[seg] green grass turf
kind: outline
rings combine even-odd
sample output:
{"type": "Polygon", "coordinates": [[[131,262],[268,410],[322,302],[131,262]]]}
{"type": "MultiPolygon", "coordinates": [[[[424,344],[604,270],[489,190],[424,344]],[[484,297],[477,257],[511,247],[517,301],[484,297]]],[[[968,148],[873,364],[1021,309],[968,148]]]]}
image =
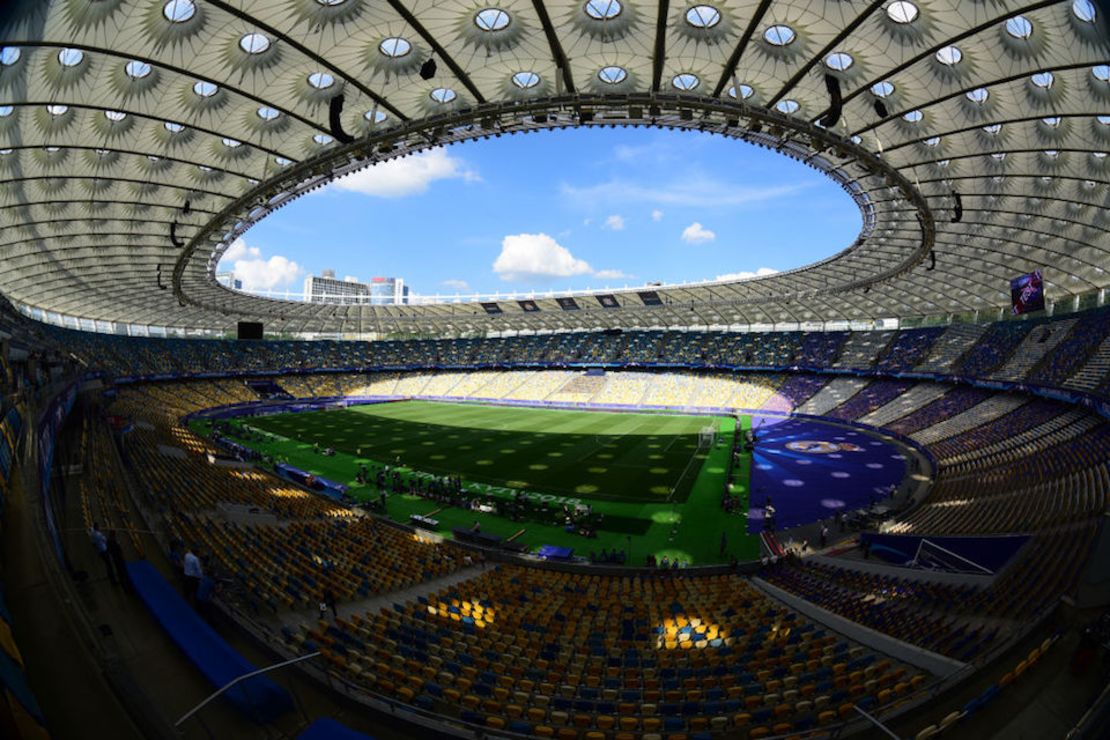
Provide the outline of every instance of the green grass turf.
{"type": "Polygon", "coordinates": [[[699,430],[709,424],[724,428],[728,420],[694,416],[597,412],[409,401],[360,406],[345,410],[297,413],[252,419],[247,423],[258,429],[351,454],[359,452],[366,458],[438,474],[457,474],[470,481],[572,497],[605,498],[643,501],[686,500],[701,463],[696,457],[699,430]]]}
{"type": "MultiPolygon", "coordinates": [[[[594,540],[567,533],[560,527],[531,521],[517,522],[498,516],[449,507],[435,513],[443,532],[480,521],[483,531],[508,537],[524,529],[517,541],[533,547],[546,544],[571,546],[579,554],[615,548],[631,550],[632,562],[640,563],[649,552],[700,564],[758,556],[758,541],[746,534],[746,511],[725,517],[719,504],[735,422],[732,418],[615,413],[408,401],[333,411],[274,415],[243,420],[247,425],[287,438],[283,440],[251,440],[244,443],[310,472],[349,485],[356,501],[378,496],[373,486],[359,486],[353,478],[359,462],[395,464],[397,457],[407,469],[461,475],[471,489],[486,484],[579,498],[607,517],[594,540]],[[711,423],[717,426],[722,444],[696,456],[698,430],[711,423]],[[314,453],[313,442],[338,451],[333,458],[314,453]],[[728,537],[725,557],[719,555],[721,532],[728,537]]],[[[442,505],[416,496],[390,495],[386,511],[398,521],[407,521],[410,514],[430,514],[442,505]]],[[[747,459],[741,457],[742,477],[734,476],[746,488],[747,459]]]]}

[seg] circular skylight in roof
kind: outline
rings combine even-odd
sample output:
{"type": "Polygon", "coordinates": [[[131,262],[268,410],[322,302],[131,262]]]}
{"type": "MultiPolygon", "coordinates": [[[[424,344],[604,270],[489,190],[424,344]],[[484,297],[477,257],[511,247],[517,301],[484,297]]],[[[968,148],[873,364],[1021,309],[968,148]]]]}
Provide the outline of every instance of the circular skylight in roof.
{"type": "Polygon", "coordinates": [[[337,6],[343,4],[347,0],[316,0],[317,3],[323,6],[330,7],[337,6]]]}
{"type": "Polygon", "coordinates": [[[263,106],[257,109],[257,113],[258,117],[266,121],[270,121],[274,120],[280,116],[280,112],[272,107],[267,106],[263,106]]]}
{"type": "Polygon", "coordinates": [[[995,135],[1001,132],[1002,128],[1002,124],[993,124],[984,126],[982,130],[988,134],[995,135]]]}
{"type": "Polygon", "coordinates": [[[1057,116],[1051,116],[1042,118],[1042,122],[1047,126],[1055,128],[1058,127],[1061,121],[1061,118],[1057,116]]]}
{"type": "Polygon", "coordinates": [[[46,106],[46,110],[53,116],[60,116],[65,114],[68,110],[68,106],[60,104],[51,104],[46,106]]]}
{"type": "Polygon", "coordinates": [[[683,73],[675,76],[672,80],[672,86],[679,90],[687,91],[695,89],[700,84],[700,80],[696,75],[688,73],[683,73]]]}
{"type": "Polygon", "coordinates": [[[411,43],[407,40],[401,37],[388,37],[379,43],[379,51],[384,55],[391,58],[397,58],[405,56],[411,51],[412,47],[411,43]]]}
{"type": "Polygon", "coordinates": [[[1035,86],[1045,89],[1050,88],[1054,83],[1054,75],[1050,72],[1046,71],[1033,74],[1030,79],[1035,86]]]}
{"type": "Polygon", "coordinates": [[[58,60],[61,65],[67,67],[73,67],[78,65],[84,60],[84,54],[81,50],[69,48],[65,48],[58,52],[58,60]]]}
{"type": "Polygon", "coordinates": [[[505,29],[510,24],[510,16],[505,10],[498,8],[485,8],[477,13],[474,18],[475,24],[482,30],[488,32],[493,32],[505,29]]]}
{"type": "Polygon", "coordinates": [[[321,133],[313,135],[313,141],[320,145],[326,145],[331,143],[335,140],[329,135],[321,133]]]}
{"type": "Polygon", "coordinates": [[[849,54],[845,52],[833,52],[826,57],[825,64],[828,68],[837,71],[844,71],[851,67],[854,63],[853,57],[849,54]]]}
{"type": "Polygon", "coordinates": [[[948,66],[952,66],[959,63],[962,59],[962,53],[959,48],[953,45],[949,45],[942,48],[936,52],[936,59],[942,64],[948,66]]]}
{"type": "Polygon", "coordinates": [[[625,80],[629,74],[623,67],[610,65],[603,68],[598,72],[598,78],[603,82],[609,84],[617,84],[625,80]]]}
{"type": "Polygon", "coordinates": [[[1098,80],[1104,82],[1110,81],[1110,65],[1098,65],[1092,68],[1092,75],[1098,80]]]}
{"type": "Polygon", "coordinates": [[[18,62],[21,56],[21,50],[17,47],[4,47],[0,49],[0,65],[5,66],[11,66],[18,62]]]}
{"type": "Polygon", "coordinates": [[[264,35],[256,32],[252,32],[242,36],[239,41],[239,45],[242,50],[249,54],[261,54],[270,48],[271,44],[270,40],[264,35]]]}
{"type": "Polygon", "coordinates": [[[988,100],[990,93],[986,88],[977,88],[966,93],[966,96],[970,101],[981,104],[988,100]]]}
{"type": "Polygon", "coordinates": [[[163,6],[163,14],[166,19],[174,23],[181,23],[189,20],[195,15],[196,9],[193,0],[170,0],[163,6]]]}
{"type": "Polygon", "coordinates": [[[1082,21],[1087,22],[1093,22],[1097,14],[1095,4],[1090,0],[1074,0],[1072,7],[1072,11],[1075,16],[1082,21]]]}
{"type": "Polygon", "coordinates": [[[923,118],[923,113],[919,110],[911,110],[903,115],[902,118],[906,121],[911,123],[915,123],[920,122],[923,118]]]}
{"type": "Polygon", "coordinates": [[[179,133],[184,130],[184,126],[180,124],[172,122],[164,122],[164,128],[171,133],[179,133]]]}
{"type": "Polygon", "coordinates": [[[104,116],[109,120],[113,122],[119,122],[123,120],[128,116],[125,112],[109,110],[104,112],[104,116]]]}
{"type": "Polygon", "coordinates": [[[890,81],[881,81],[872,85],[870,89],[873,95],[884,99],[894,93],[895,87],[890,81]]]}
{"type": "Polygon", "coordinates": [[[607,20],[617,17],[622,11],[622,6],[619,0],[589,0],[585,6],[585,11],[588,16],[596,20],[607,20]]]}
{"type": "Polygon", "coordinates": [[[797,101],[790,99],[785,99],[778,102],[775,107],[781,112],[787,114],[792,114],[798,111],[801,105],[797,101]]]}
{"type": "Polygon", "coordinates": [[[0,117],[6,117],[11,116],[14,111],[14,107],[9,105],[0,106],[0,117]]]}
{"type": "Polygon", "coordinates": [[[540,76],[536,73],[532,71],[521,71],[512,75],[511,80],[514,86],[521,89],[525,89],[532,88],[539,84],[540,80],[540,76]]]}
{"type": "Polygon", "coordinates": [[[282,156],[278,155],[274,159],[278,165],[283,167],[291,164],[291,160],[282,156]]]}
{"type": "MultiPolygon", "coordinates": [[[[749,99],[754,93],[754,89],[750,86],[746,84],[739,84],[739,97],[743,99],[749,99]]],[[[728,96],[733,98],[737,98],[737,86],[730,86],[727,92],[728,96]]]]}
{"type": "Polygon", "coordinates": [[[701,29],[707,29],[716,26],[721,20],[721,13],[714,7],[707,5],[696,5],[687,10],[685,17],[687,22],[693,27],[701,29]]]}
{"type": "Polygon", "coordinates": [[[1101,115],[1096,117],[1099,123],[1103,125],[1110,125],[1110,116],[1101,115]]]}
{"type": "Polygon", "coordinates": [[[194,84],[193,89],[194,93],[199,96],[205,98],[214,96],[219,91],[219,87],[213,83],[205,81],[199,81],[194,84]]]}
{"type": "Polygon", "coordinates": [[[151,74],[152,69],[150,64],[137,60],[133,60],[126,63],[125,70],[127,76],[133,79],[139,79],[147,77],[151,74]]]}
{"type": "Polygon", "coordinates": [[[241,142],[237,140],[231,138],[223,137],[222,142],[226,147],[231,148],[236,148],[241,146],[241,142]]]}
{"type": "Polygon", "coordinates": [[[334,85],[335,79],[331,74],[324,72],[314,72],[307,77],[308,84],[317,89],[325,89],[334,85]]]}
{"type": "Polygon", "coordinates": [[[1006,21],[1005,26],[1006,32],[1015,39],[1027,39],[1031,36],[1033,29],[1033,24],[1025,17],[1020,15],[1011,18],[1006,21]]]}
{"type": "Polygon", "coordinates": [[[934,136],[928,138],[924,140],[924,144],[929,147],[934,147],[938,146],[941,140],[939,136],[934,136]]]}
{"type": "Polygon", "coordinates": [[[916,20],[919,14],[919,9],[914,3],[903,0],[899,0],[891,3],[886,7],[887,16],[894,22],[900,24],[906,24],[911,23],[916,20]]]}
{"type": "Polygon", "coordinates": [[[434,88],[430,93],[431,100],[441,104],[446,104],[454,101],[457,97],[457,93],[453,90],[449,88],[434,88]]]}
{"type": "Polygon", "coordinates": [[[764,31],[763,37],[766,42],[774,46],[785,46],[793,42],[796,38],[796,34],[793,29],[785,25],[773,25],[764,31]]]}
{"type": "Polygon", "coordinates": [[[375,123],[381,123],[388,117],[385,112],[378,110],[371,110],[364,113],[363,117],[368,121],[375,123]]]}

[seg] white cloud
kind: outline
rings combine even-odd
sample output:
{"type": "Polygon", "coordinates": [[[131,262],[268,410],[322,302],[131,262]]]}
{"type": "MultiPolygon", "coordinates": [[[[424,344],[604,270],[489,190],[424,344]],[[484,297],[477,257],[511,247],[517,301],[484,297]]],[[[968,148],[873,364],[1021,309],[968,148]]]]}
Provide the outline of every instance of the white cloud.
{"type": "Polygon", "coordinates": [[[623,216],[616,214],[614,214],[607,217],[604,224],[605,228],[615,231],[622,231],[625,227],[625,222],[623,216]]]}
{"type": "Polygon", "coordinates": [[[694,222],[683,230],[681,237],[683,241],[689,244],[697,244],[709,242],[715,240],[716,236],[715,232],[705,228],[698,222],[694,222]]]}
{"type": "Polygon", "coordinates": [[[505,281],[542,280],[588,275],[609,280],[630,277],[622,271],[613,269],[594,270],[588,262],[574,256],[569,250],[546,233],[509,235],[503,238],[501,251],[493,264],[493,271],[505,281]]]}
{"type": "Polygon", "coordinates": [[[425,151],[412,156],[390,160],[351,174],[337,180],[330,186],[336,189],[385,198],[399,198],[426,192],[431,184],[437,180],[462,179],[466,182],[477,182],[482,179],[476,172],[467,168],[462,159],[451,157],[443,147],[425,151]]]}
{"type": "Polygon", "coordinates": [[[699,207],[715,207],[751,205],[792,195],[812,187],[812,183],[802,183],[761,187],[739,185],[703,176],[690,176],[681,178],[661,187],[652,187],[620,179],[616,179],[581,187],[565,184],[561,186],[561,194],[583,207],[592,207],[599,203],[650,203],[664,205],[699,207]]]}
{"type": "Polygon", "coordinates": [[[754,271],[743,271],[725,274],[716,276],[715,280],[724,281],[739,280],[776,274],[778,270],[766,267],[761,267],[754,271]]]}
{"type": "Polygon", "coordinates": [[[587,262],[574,257],[570,251],[545,233],[508,235],[503,239],[501,252],[493,264],[493,269],[502,279],[510,281],[537,277],[542,279],[590,274],[594,271],[587,262]]]}
{"type": "Polygon", "coordinates": [[[659,209],[653,209],[651,212],[651,218],[653,222],[660,222],[664,215],[663,211],[659,209]]]}
{"type": "Polygon", "coordinates": [[[248,246],[243,239],[237,239],[228,248],[222,256],[219,266],[221,270],[231,270],[242,283],[245,290],[272,290],[290,285],[303,274],[303,267],[283,256],[275,255],[264,259],[260,248],[248,246]]]}
{"type": "Polygon", "coordinates": [[[449,279],[442,281],[442,284],[458,292],[466,292],[470,290],[470,287],[467,281],[459,279],[449,279]]]}

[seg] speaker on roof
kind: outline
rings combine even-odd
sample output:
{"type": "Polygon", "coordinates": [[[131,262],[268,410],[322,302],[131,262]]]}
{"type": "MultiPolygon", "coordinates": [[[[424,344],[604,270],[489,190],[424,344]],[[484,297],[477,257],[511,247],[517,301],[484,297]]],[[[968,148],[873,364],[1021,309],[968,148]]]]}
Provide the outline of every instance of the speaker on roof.
{"type": "Polygon", "coordinates": [[[437,64],[434,59],[431,57],[420,66],[419,75],[423,80],[430,80],[435,76],[437,69],[437,64]]]}
{"type": "Polygon", "coordinates": [[[936,266],[936,258],[935,251],[931,250],[929,254],[930,264],[928,268],[925,268],[929,271],[935,270],[936,266]]]}
{"type": "Polygon", "coordinates": [[[330,99],[329,104],[329,126],[332,136],[338,141],[343,144],[348,144],[354,141],[354,137],[346,133],[342,126],[341,117],[345,100],[344,94],[337,94],[330,99]]]}
{"type": "Polygon", "coordinates": [[[830,74],[825,74],[825,82],[826,88],[830,97],[830,108],[828,112],[820,121],[821,125],[826,128],[833,128],[839,120],[842,112],[842,99],[840,83],[837,77],[830,74]]]}
{"type": "Polygon", "coordinates": [[[963,214],[962,199],[960,195],[957,191],[953,191],[952,194],[954,203],[953,206],[953,212],[952,223],[961,222],[963,214]]]}
{"type": "Polygon", "coordinates": [[[882,100],[876,99],[874,102],[874,109],[879,118],[884,118],[888,117],[889,113],[887,108],[882,100]]]}
{"type": "Polygon", "coordinates": [[[185,246],[185,243],[177,237],[176,232],[177,226],[177,222],[171,222],[170,231],[170,240],[173,245],[177,248],[181,248],[185,246]]]}

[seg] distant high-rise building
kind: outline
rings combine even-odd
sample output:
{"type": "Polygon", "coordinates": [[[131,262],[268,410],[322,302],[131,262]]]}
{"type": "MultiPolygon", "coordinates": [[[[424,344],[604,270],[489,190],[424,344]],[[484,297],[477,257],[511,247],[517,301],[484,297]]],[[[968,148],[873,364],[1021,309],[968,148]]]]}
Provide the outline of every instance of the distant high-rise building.
{"type": "Polygon", "coordinates": [[[323,270],[320,276],[309,276],[304,281],[304,298],[306,302],[321,303],[387,305],[408,303],[409,290],[402,278],[374,277],[369,284],[358,282],[354,277],[347,277],[342,280],[336,279],[334,270],[323,270]]]}
{"type": "Polygon", "coordinates": [[[372,277],[369,285],[371,304],[378,305],[408,304],[409,289],[401,278],[381,277],[372,277]]]}
{"type": "Polygon", "coordinates": [[[221,285],[230,289],[237,290],[242,290],[242,281],[236,278],[234,272],[227,271],[229,272],[216,273],[216,281],[221,285]]]}

